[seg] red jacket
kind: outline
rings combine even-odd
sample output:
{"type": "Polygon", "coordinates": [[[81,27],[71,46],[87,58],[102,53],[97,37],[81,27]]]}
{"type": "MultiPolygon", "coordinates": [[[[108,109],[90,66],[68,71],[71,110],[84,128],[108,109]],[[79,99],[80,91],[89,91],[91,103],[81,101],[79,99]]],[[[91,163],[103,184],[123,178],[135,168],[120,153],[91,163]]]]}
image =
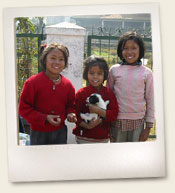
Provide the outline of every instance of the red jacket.
{"type": "Polygon", "coordinates": [[[47,131],[52,131],[57,130],[63,127],[65,119],[66,119],[68,113],[72,112],[76,112],[75,111],[73,107],[75,100],[75,90],[72,84],[68,79],[63,76],[61,76],[61,80],[60,84],[56,85],[55,86],[55,90],[53,90],[53,85],[54,85],[53,81],[48,78],[45,74],[45,72],[40,72],[39,74],[31,76],[25,83],[21,94],[19,105],[19,113],[30,125],[33,130],[42,131],[42,132],[47,131]],[[59,115],[61,119],[61,123],[58,127],[54,126],[47,122],[46,123],[46,118],[48,114],[59,115]]]}
{"type": "Polygon", "coordinates": [[[115,95],[114,94],[111,89],[103,86],[102,87],[99,91],[90,85],[88,86],[80,89],[76,94],[76,98],[75,103],[77,115],[78,120],[76,126],[73,130],[73,134],[78,135],[76,136],[81,136],[80,133],[81,128],[79,125],[80,122],[83,121],[80,116],[80,113],[89,113],[89,110],[87,106],[86,105],[86,98],[90,96],[92,93],[96,93],[101,94],[102,97],[104,101],[109,100],[110,102],[107,107],[106,116],[106,117],[103,121],[102,125],[98,125],[98,126],[92,129],[87,129],[83,128],[83,132],[82,136],[84,137],[96,139],[104,139],[109,138],[110,126],[110,122],[116,120],[118,112],[118,106],[115,95]]]}

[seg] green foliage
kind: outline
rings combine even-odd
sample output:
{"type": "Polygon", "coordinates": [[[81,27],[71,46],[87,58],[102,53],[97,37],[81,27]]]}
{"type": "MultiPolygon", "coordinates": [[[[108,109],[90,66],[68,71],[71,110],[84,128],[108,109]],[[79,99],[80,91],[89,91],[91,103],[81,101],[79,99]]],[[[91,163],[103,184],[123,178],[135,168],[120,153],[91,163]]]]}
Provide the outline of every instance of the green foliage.
{"type": "Polygon", "coordinates": [[[147,65],[149,68],[153,70],[153,66],[152,53],[148,60],[147,65]]]}
{"type": "Polygon", "coordinates": [[[92,54],[104,57],[104,58],[107,62],[110,68],[113,64],[116,64],[118,62],[117,51],[115,48],[111,48],[111,49],[103,47],[100,49],[98,48],[100,47],[93,47],[93,49],[91,51],[92,54]]]}
{"type": "Polygon", "coordinates": [[[16,32],[19,33],[35,33],[35,26],[31,21],[29,18],[15,18],[16,28],[16,32]]]}
{"type": "MultiPolygon", "coordinates": [[[[38,73],[38,38],[34,37],[17,37],[16,40],[16,45],[17,63],[18,83],[18,99],[19,97],[25,81],[27,79],[32,75],[38,73]]],[[[17,18],[15,19],[16,27],[16,33],[21,34],[34,34],[37,32],[37,28],[35,24],[36,23],[33,23],[31,18],[17,18]]],[[[36,18],[32,20],[36,22],[37,18],[36,18]]]]}
{"type": "Polygon", "coordinates": [[[43,27],[45,26],[44,21],[44,17],[37,17],[27,18],[21,17],[19,18],[15,18],[16,28],[16,33],[29,33],[33,34],[38,33],[42,33],[43,31],[43,27]]]}
{"type": "Polygon", "coordinates": [[[18,76],[18,97],[19,97],[24,83],[26,79],[27,79],[32,75],[38,73],[38,50],[37,39],[35,38],[29,38],[23,37],[21,38],[17,38],[17,54],[18,76]]]}

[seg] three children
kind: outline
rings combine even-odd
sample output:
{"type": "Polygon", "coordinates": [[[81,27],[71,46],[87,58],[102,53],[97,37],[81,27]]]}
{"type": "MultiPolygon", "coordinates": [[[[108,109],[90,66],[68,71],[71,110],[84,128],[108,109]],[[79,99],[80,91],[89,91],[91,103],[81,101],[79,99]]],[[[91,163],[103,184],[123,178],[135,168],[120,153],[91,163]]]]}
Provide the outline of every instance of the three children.
{"type": "Polygon", "coordinates": [[[78,144],[87,143],[106,143],[110,141],[110,134],[113,137],[111,142],[123,142],[146,141],[154,122],[154,100],[153,77],[151,70],[144,66],[141,61],[144,56],[145,49],[143,39],[137,34],[133,32],[126,32],[120,39],[118,45],[117,52],[122,62],[112,66],[108,71],[108,66],[105,60],[101,57],[92,55],[84,61],[84,67],[83,78],[89,83],[86,87],[79,89],[75,96],[75,91],[74,87],[70,81],[60,74],[67,65],[69,52],[65,46],[55,43],[44,49],[41,59],[41,63],[43,67],[42,72],[29,78],[25,83],[21,96],[19,106],[19,114],[31,124],[31,145],[54,144],[67,144],[67,128],[64,122],[67,117],[68,121],[76,123],[76,127],[72,130],[78,144]],[[87,104],[87,98],[93,93],[100,94],[104,101],[109,101],[106,110],[100,108],[96,105],[92,104],[87,104]],[[80,116],[81,113],[95,113],[99,116],[91,120],[87,123],[80,116]],[[107,80],[107,88],[102,84],[107,80]]]}

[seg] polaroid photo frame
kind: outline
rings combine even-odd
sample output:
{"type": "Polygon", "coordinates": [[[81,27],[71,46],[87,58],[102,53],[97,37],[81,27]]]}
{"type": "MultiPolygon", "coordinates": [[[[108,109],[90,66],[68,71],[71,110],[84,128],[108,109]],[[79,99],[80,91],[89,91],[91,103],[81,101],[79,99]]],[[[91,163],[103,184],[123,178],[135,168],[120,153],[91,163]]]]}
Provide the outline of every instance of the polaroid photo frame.
{"type": "Polygon", "coordinates": [[[12,8],[4,8],[4,44],[5,76],[6,98],[6,107],[8,147],[8,160],[9,182],[51,181],[70,180],[85,180],[106,179],[129,178],[165,177],[165,155],[164,132],[163,93],[162,74],[161,51],[160,26],[159,15],[159,4],[155,3],[146,4],[142,3],[140,4],[114,4],[104,5],[72,6],[44,7],[12,8]],[[19,146],[18,143],[17,115],[18,111],[16,85],[17,80],[16,73],[15,31],[14,20],[17,17],[54,16],[91,15],[116,14],[138,14],[140,13],[148,13],[151,15],[152,37],[153,61],[154,71],[155,104],[156,114],[156,133],[157,137],[154,142],[117,143],[107,144],[86,144],[80,145],[74,144],[60,145],[28,146],[19,146]]]}

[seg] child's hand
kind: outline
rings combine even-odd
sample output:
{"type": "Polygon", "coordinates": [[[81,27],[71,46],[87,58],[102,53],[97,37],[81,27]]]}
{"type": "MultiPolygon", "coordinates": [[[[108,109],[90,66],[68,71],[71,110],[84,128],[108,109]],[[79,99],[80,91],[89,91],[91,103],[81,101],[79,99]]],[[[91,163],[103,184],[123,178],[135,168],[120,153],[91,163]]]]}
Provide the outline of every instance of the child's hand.
{"type": "Polygon", "coordinates": [[[111,135],[110,136],[110,142],[116,142],[115,138],[111,135]]]}
{"type": "Polygon", "coordinates": [[[55,126],[59,126],[61,122],[61,120],[59,116],[57,115],[47,115],[47,120],[51,125],[55,126]]]}
{"type": "Polygon", "coordinates": [[[145,128],[140,135],[139,140],[140,141],[146,141],[148,139],[150,131],[151,128],[145,128]]]}
{"type": "Polygon", "coordinates": [[[73,123],[77,122],[77,119],[75,113],[70,113],[67,115],[67,119],[69,122],[73,122],[73,123]]]}
{"type": "Polygon", "coordinates": [[[96,105],[88,104],[87,106],[89,107],[89,111],[90,113],[94,113],[98,114],[98,112],[100,108],[96,105]]]}
{"type": "Polygon", "coordinates": [[[98,117],[97,119],[93,118],[89,123],[87,129],[92,129],[98,125],[102,123],[102,119],[98,117]]]}
{"type": "Polygon", "coordinates": [[[106,110],[100,108],[96,105],[89,104],[87,105],[89,108],[89,112],[91,113],[95,113],[99,115],[101,117],[106,118],[106,110]]]}

